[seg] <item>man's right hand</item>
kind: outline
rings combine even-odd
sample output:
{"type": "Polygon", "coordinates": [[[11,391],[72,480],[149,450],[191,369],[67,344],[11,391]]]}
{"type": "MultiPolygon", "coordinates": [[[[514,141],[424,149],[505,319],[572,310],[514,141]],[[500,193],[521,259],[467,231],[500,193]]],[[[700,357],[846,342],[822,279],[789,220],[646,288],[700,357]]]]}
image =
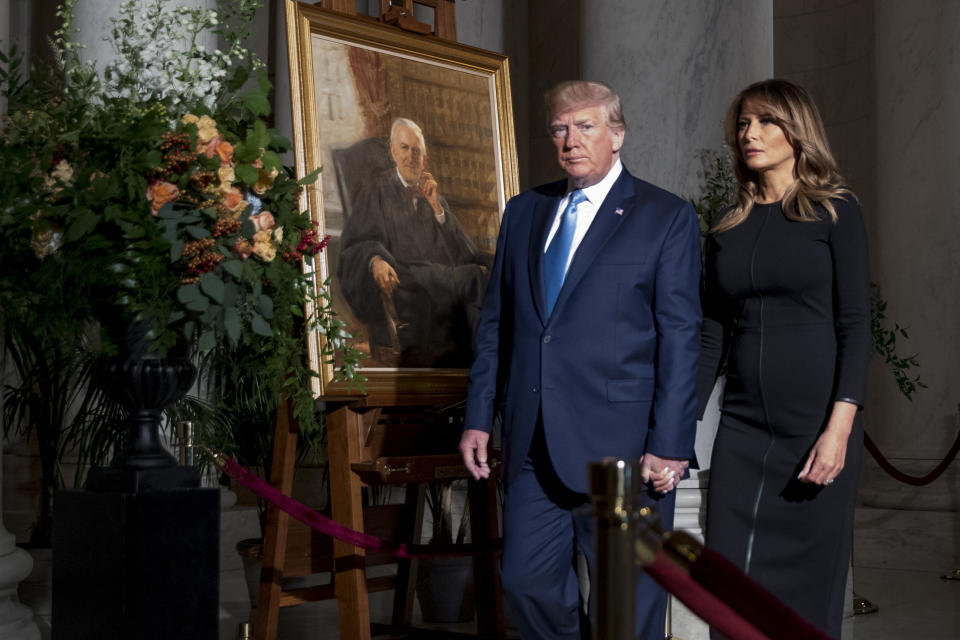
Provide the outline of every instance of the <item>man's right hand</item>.
{"type": "Polygon", "coordinates": [[[665,495],[677,487],[683,474],[689,466],[689,460],[670,458],[662,458],[648,452],[641,458],[641,477],[645,483],[650,483],[655,491],[665,495]]]}
{"type": "Polygon", "coordinates": [[[379,256],[375,256],[371,263],[371,270],[375,281],[384,293],[390,297],[399,284],[399,280],[396,272],[391,265],[379,256]]]}
{"type": "Polygon", "coordinates": [[[468,429],[463,432],[459,447],[466,468],[474,480],[489,478],[490,474],[490,468],[488,464],[488,450],[489,434],[483,431],[474,429],[468,429]]]}

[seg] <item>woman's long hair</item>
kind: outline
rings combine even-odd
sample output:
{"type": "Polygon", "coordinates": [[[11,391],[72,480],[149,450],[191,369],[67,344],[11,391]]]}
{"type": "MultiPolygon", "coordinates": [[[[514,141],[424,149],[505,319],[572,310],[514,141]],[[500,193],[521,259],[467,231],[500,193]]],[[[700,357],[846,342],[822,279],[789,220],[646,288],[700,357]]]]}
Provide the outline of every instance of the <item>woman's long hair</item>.
{"type": "Polygon", "coordinates": [[[795,163],[794,172],[795,180],[783,196],[782,207],[787,219],[799,221],[815,221],[821,218],[815,208],[818,204],[828,212],[833,222],[837,221],[837,213],[831,200],[851,193],[843,184],[836,162],[829,148],[821,117],[815,103],[803,88],[785,80],[772,79],[754,83],[739,93],[728,109],[725,121],[725,137],[735,156],[735,173],[739,184],[737,205],[728,211],[713,228],[712,232],[726,231],[745,221],[757,200],[759,189],[759,175],[746,166],[739,143],[739,119],[743,104],[749,100],[763,113],[768,114],[783,131],[794,152],[795,163]]]}

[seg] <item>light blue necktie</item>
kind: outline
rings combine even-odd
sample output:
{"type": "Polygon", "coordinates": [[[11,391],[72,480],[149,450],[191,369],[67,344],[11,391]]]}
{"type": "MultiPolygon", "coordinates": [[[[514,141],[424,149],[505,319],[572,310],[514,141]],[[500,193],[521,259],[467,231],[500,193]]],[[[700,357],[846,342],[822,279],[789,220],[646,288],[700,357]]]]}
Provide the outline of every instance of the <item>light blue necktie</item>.
{"type": "Polygon", "coordinates": [[[552,312],[564,280],[571,247],[576,228],[577,210],[579,204],[587,199],[582,190],[578,189],[571,193],[569,202],[562,215],[556,232],[544,255],[545,297],[548,315],[552,312]]]}

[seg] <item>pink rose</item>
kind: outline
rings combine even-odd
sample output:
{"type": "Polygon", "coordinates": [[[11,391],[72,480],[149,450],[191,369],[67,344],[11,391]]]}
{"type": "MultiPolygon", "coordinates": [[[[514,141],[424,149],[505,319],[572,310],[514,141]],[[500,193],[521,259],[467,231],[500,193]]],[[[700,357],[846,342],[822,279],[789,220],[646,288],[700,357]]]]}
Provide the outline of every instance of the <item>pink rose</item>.
{"type": "Polygon", "coordinates": [[[268,211],[264,211],[251,217],[256,232],[273,229],[275,226],[275,220],[272,214],[268,211]]]}
{"type": "Polygon", "coordinates": [[[223,135],[218,134],[204,143],[198,142],[198,152],[203,153],[208,158],[212,158],[218,154],[218,148],[220,144],[224,142],[223,135]]]}

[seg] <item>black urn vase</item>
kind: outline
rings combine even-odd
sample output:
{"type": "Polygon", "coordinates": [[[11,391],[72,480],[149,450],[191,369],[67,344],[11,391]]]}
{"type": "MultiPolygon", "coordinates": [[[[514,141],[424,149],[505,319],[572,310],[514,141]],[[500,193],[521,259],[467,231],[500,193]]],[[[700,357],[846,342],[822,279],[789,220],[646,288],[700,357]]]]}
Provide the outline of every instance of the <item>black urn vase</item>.
{"type": "Polygon", "coordinates": [[[160,436],[163,409],[183,397],[193,384],[197,371],[185,348],[174,348],[162,358],[151,351],[144,331],[135,326],[127,329],[123,340],[117,341],[121,347],[119,355],[104,359],[98,366],[97,381],[105,393],[119,404],[126,413],[124,435],[109,466],[91,469],[86,488],[96,490],[127,491],[133,493],[152,490],[166,490],[199,486],[199,472],[194,468],[177,466],[177,459],[163,447],[160,436]]]}

